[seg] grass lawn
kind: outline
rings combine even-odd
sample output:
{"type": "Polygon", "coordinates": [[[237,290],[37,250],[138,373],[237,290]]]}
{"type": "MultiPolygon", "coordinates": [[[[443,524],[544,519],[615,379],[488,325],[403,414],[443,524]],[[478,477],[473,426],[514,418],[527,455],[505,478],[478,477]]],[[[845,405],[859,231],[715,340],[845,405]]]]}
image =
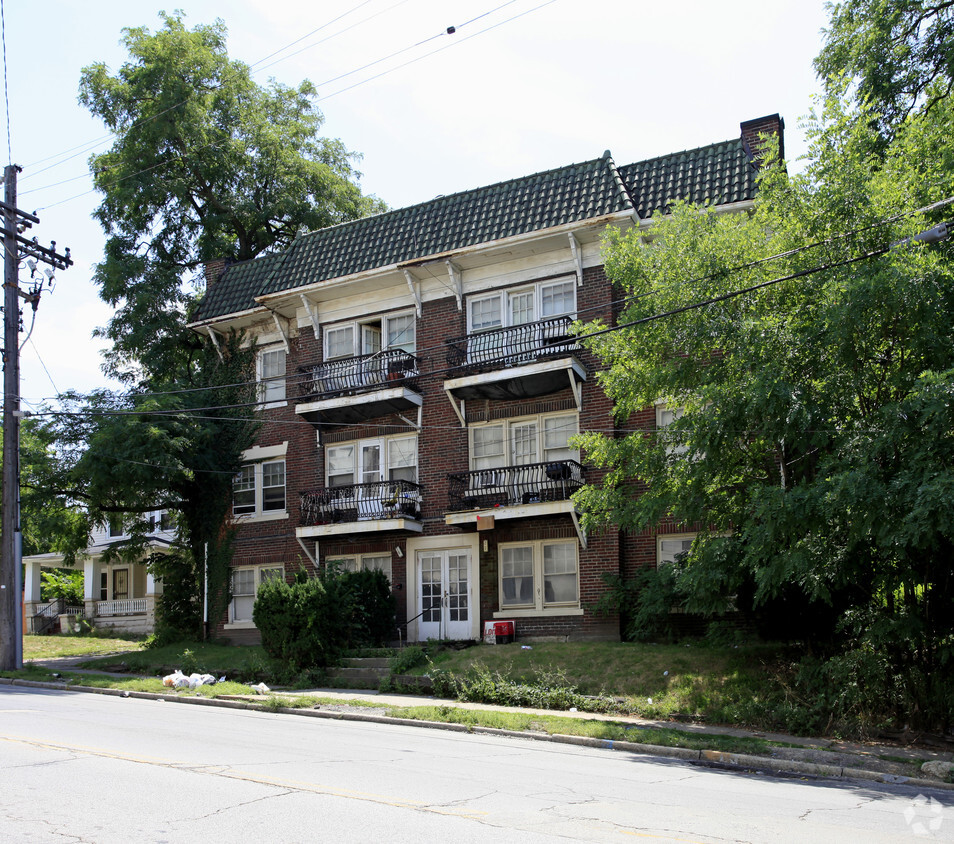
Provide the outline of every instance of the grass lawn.
{"type": "MultiPolygon", "coordinates": [[[[460,650],[443,650],[433,657],[434,667],[461,675],[480,665],[513,680],[533,683],[557,675],[586,695],[601,695],[621,699],[623,711],[653,719],[688,718],[734,723],[760,703],[766,703],[780,693],[776,676],[783,653],[778,647],[764,645],[742,646],[717,646],[700,643],[675,645],[593,642],[575,643],[538,643],[526,647],[518,643],[503,645],[478,645],[460,650]]],[[[416,668],[414,673],[426,673],[430,666],[416,668]]]]}
{"type": "Polygon", "coordinates": [[[65,634],[51,635],[24,635],[23,640],[23,661],[42,659],[134,651],[138,650],[142,644],[141,639],[115,638],[97,636],[65,634]]]}
{"type": "MultiPolygon", "coordinates": [[[[785,665],[784,651],[770,646],[661,645],[595,642],[492,645],[479,644],[461,649],[432,649],[433,667],[465,677],[477,666],[514,682],[574,686],[584,695],[602,695],[614,699],[613,711],[659,720],[682,719],[772,729],[791,729],[791,723],[781,721],[776,714],[786,711],[786,686],[777,680],[785,665]]],[[[174,671],[208,673],[240,683],[266,682],[270,686],[314,687],[321,684],[317,676],[290,677],[271,662],[260,647],[185,642],[160,648],[142,648],[138,642],[122,639],[61,635],[44,637],[26,636],[25,656],[27,660],[62,655],[90,655],[80,667],[125,672],[156,679],[174,671]]],[[[424,674],[433,669],[431,665],[420,665],[410,673],[424,674]]]]}

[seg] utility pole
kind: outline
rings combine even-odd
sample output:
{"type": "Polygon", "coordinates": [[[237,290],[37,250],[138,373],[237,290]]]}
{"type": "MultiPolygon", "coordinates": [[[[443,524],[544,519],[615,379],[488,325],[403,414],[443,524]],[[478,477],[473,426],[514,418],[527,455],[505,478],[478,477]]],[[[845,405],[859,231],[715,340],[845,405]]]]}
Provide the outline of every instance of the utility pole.
{"type": "Polygon", "coordinates": [[[22,598],[23,594],[19,513],[19,437],[20,401],[19,364],[20,298],[37,307],[43,283],[42,274],[29,293],[20,289],[18,275],[20,254],[50,265],[55,269],[65,269],[73,263],[68,248],[63,256],[55,252],[55,240],[49,249],[39,245],[36,238],[30,240],[21,236],[22,231],[39,222],[39,218],[17,209],[17,164],[4,167],[4,200],[1,204],[4,222],[2,239],[5,253],[3,310],[4,322],[3,347],[3,457],[0,526],[0,670],[19,670],[22,666],[22,598]]]}

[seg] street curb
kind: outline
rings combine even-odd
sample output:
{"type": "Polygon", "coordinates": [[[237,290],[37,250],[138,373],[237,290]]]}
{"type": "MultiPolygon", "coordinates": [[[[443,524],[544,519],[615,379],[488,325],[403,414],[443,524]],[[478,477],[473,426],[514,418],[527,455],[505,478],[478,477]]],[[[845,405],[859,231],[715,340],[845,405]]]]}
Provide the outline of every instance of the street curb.
{"type": "Polygon", "coordinates": [[[954,791],[954,784],[936,780],[901,776],[863,769],[711,750],[695,750],[687,748],[652,745],[582,736],[528,732],[464,724],[426,721],[375,714],[266,706],[255,700],[229,700],[81,686],[71,683],[59,683],[7,678],[0,678],[0,684],[61,691],[89,693],[118,697],[257,711],[314,718],[386,724],[532,740],[627,752],[637,755],[670,758],[697,764],[734,770],[754,770],[774,775],[785,774],[836,779],[857,779],[886,784],[954,791]]]}

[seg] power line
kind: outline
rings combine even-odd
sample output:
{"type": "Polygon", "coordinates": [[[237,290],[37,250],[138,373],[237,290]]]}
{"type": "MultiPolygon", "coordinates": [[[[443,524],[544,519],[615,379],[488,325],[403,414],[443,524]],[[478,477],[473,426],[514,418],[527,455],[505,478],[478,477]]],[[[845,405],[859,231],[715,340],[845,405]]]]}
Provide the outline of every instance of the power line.
{"type": "MultiPolygon", "coordinates": [[[[901,212],[892,216],[831,237],[815,241],[772,255],[735,265],[726,269],[672,284],[657,286],[641,293],[622,297],[575,311],[577,315],[625,304],[670,290],[730,275],[774,261],[794,256],[810,249],[826,246],[884,227],[903,218],[938,210],[954,203],[954,196],[911,211],[901,212]]],[[[266,383],[268,379],[251,378],[232,383],[134,394],[137,399],[182,395],[224,389],[230,389],[266,383]]],[[[447,351],[446,341],[415,350],[414,355],[420,357],[432,352],[447,351]]],[[[716,299],[646,318],[649,321],[713,303],[722,299],[716,299]]],[[[452,372],[453,368],[447,367],[419,373],[415,378],[427,378],[452,372]]],[[[603,331],[580,335],[585,338],[593,337],[639,323],[626,323],[608,328],[603,331]]],[[[324,312],[331,317],[343,313],[351,313],[351,309],[340,308],[324,312]]],[[[722,298],[730,298],[758,287],[727,294],[722,298]]],[[[824,265],[806,274],[832,267],[824,265]]],[[[332,325],[333,320],[325,320],[323,324],[332,325]]],[[[786,277],[766,284],[790,279],[786,277]]],[[[288,380],[285,376],[272,380],[288,380]]],[[[441,281],[438,277],[431,273],[431,277],[441,281]]],[[[58,397],[54,396],[45,398],[52,400],[58,397]]],[[[309,377],[304,374],[301,379],[309,377]]]]}
{"type": "MultiPolygon", "coordinates": [[[[548,1],[511,17],[464,38],[456,40],[455,42],[444,47],[421,56],[368,78],[355,83],[345,88],[335,92],[322,98],[326,100],[343,92],[375,80],[395,71],[414,63],[422,59],[430,56],[457,43],[461,43],[472,38],[485,33],[505,24],[538,10],[557,1],[555,0],[546,0],[548,1]]],[[[346,77],[362,70],[386,60],[415,47],[441,36],[454,33],[455,27],[449,27],[445,31],[418,42],[381,59],[375,61],[356,70],[352,70],[347,73],[320,84],[327,84],[332,81],[346,77]]],[[[84,173],[77,176],[64,179],[58,182],[21,192],[21,195],[34,192],[51,189],[73,181],[85,178],[90,174],[84,173]]],[[[101,188],[94,187],[90,189],[55,202],[46,205],[38,210],[47,210],[77,199],[88,194],[95,192],[101,188]]],[[[475,17],[460,25],[461,28],[501,9],[517,0],[508,0],[508,2],[502,4],[489,11],[475,17]]],[[[156,119],[165,113],[184,104],[187,101],[183,100],[182,102],[173,105],[156,115],[153,115],[141,121],[137,121],[132,125],[139,125],[150,121],[156,119]]],[[[169,161],[158,164],[135,173],[129,174],[116,182],[110,184],[115,184],[125,179],[148,172],[165,164],[172,164],[174,161],[169,161]]],[[[190,156],[199,150],[209,148],[214,148],[217,144],[214,143],[199,147],[195,150],[190,151],[190,156]]],[[[362,23],[384,12],[380,12],[375,15],[370,16],[363,21],[358,23],[362,23]]],[[[389,11],[402,3],[399,3],[382,11],[389,11]]],[[[178,160],[187,161],[187,156],[180,156],[178,160]]],[[[348,29],[354,28],[352,26],[334,35],[340,34],[348,29]]],[[[89,144],[95,144],[95,141],[90,141],[89,144]]],[[[281,48],[277,53],[287,48],[281,48]]],[[[290,55],[281,59],[290,58],[290,55]]],[[[266,68],[259,68],[260,71],[266,68]]],[[[57,156],[52,156],[44,160],[57,156]]],[[[43,168],[46,170],[52,168],[43,168]]],[[[324,28],[319,26],[319,29],[324,28]]],[[[270,67],[270,64],[265,67],[270,67]]],[[[113,135],[108,135],[107,138],[113,135]]],[[[110,185],[106,185],[108,188],[110,185]]]]}

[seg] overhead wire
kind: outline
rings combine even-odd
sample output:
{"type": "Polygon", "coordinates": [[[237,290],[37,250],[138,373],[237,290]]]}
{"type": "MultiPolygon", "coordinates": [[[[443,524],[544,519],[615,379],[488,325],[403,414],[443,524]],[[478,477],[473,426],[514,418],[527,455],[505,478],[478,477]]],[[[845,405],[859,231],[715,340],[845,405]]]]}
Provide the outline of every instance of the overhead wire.
{"type": "MultiPolygon", "coordinates": [[[[439,51],[439,50],[424,55],[413,60],[384,71],[366,79],[355,83],[347,88],[322,98],[323,99],[327,99],[338,94],[343,93],[344,90],[349,90],[379,78],[391,72],[398,70],[423,58],[425,58],[439,51]]],[[[546,0],[548,1],[539,5],[499,23],[466,37],[462,39],[458,39],[453,43],[460,43],[497,27],[504,24],[551,4],[557,0],[546,0]]],[[[54,183],[40,187],[30,189],[25,191],[21,191],[21,196],[32,192],[37,192],[54,188],[70,182],[85,178],[90,174],[84,173],[77,176],[64,179],[54,183]]],[[[37,210],[47,210],[50,208],[56,207],[94,192],[100,188],[93,187],[86,191],[71,196],[55,202],[50,203],[37,210]]],[[[418,42],[408,47],[391,54],[383,59],[379,59],[364,67],[371,66],[413,48],[448,33],[447,29],[437,35],[428,38],[418,42]]],[[[482,18],[489,14],[492,14],[502,8],[517,1],[515,0],[508,0],[508,2],[504,3],[497,7],[473,18],[460,25],[460,28],[482,18]]],[[[150,171],[160,166],[167,165],[171,165],[172,161],[161,163],[134,173],[128,174],[116,182],[109,184],[114,184],[120,181],[137,176],[150,171]]],[[[138,121],[132,125],[137,125],[156,119],[165,113],[184,104],[187,101],[183,100],[182,102],[173,105],[159,113],[151,116],[142,121],[138,121]]],[[[388,8],[365,19],[364,21],[358,22],[359,24],[371,19],[376,16],[392,9],[401,4],[402,3],[397,3],[388,8]]],[[[199,147],[195,150],[190,151],[191,155],[200,149],[204,149],[213,147],[217,144],[213,143],[199,147]]],[[[338,77],[334,77],[331,81],[345,77],[365,68],[358,68],[360,69],[348,73],[338,77]]],[[[253,72],[258,72],[278,62],[273,62],[273,63],[257,70],[253,72]]],[[[334,35],[340,34],[354,27],[351,26],[334,35]]],[[[282,61],[286,58],[290,58],[290,56],[286,56],[278,61],[282,61]]],[[[282,48],[276,52],[280,52],[287,48],[282,48]]],[[[345,15],[342,15],[334,20],[338,20],[345,15]]],[[[65,159],[63,163],[70,159],[65,159]]],[[[44,170],[50,169],[52,168],[44,168],[44,170]]],[[[108,183],[105,187],[110,187],[108,183]]],[[[324,27],[318,27],[319,30],[324,27]]],[[[449,30],[454,28],[450,26],[449,30]]],[[[75,155],[69,158],[77,157],[75,155]]],[[[90,144],[96,143],[91,141],[90,144]]],[[[328,36],[332,38],[336,36],[328,36]]],[[[447,46],[454,46],[452,44],[447,46]]],[[[107,138],[112,136],[110,134],[107,138]]]]}
{"type": "MultiPolygon", "coordinates": [[[[954,204],[954,195],[911,211],[902,212],[864,226],[767,256],[738,264],[720,271],[665,285],[659,285],[646,291],[575,310],[576,316],[592,311],[602,311],[663,292],[734,274],[777,260],[794,256],[808,250],[830,245],[889,225],[903,218],[928,213],[954,204]]],[[[263,383],[262,379],[246,379],[239,382],[163,391],[152,391],[134,394],[137,399],[181,395],[220,389],[229,389],[263,383]]],[[[649,321],[722,300],[791,278],[786,277],[705,302],[646,318],[649,321]]],[[[324,322],[331,325],[338,314],[353,314],[353,308],[342,306],[336,309],[323,310],[324,322]]],[[[414,350],[415,357],[431,352],[447,351],[447,341],[414,350]]],[[[587,338],[634,325],[627,323],[610,327],[603,331],[580,335],[587,338]]],[[[429,264],[424,264],[432,278],[440,282],[451,294],[457,292],[430,271],[429,264]]],[[[445,374],[450,369],[438,369],[415,377],[428,377],[433,374],[445,374]]],[[[803,274],[809,274],[826,269],[837,268],[838,265],[822,265],[819,269],[811,270],[803,274]]],[[[883,254],[892,247],[876,253],[883,254]]],[[[862,256],[859,260],[877,255],[862,256]]],[[[46,397],[51,400],[57,397],[46,397]]]]}

